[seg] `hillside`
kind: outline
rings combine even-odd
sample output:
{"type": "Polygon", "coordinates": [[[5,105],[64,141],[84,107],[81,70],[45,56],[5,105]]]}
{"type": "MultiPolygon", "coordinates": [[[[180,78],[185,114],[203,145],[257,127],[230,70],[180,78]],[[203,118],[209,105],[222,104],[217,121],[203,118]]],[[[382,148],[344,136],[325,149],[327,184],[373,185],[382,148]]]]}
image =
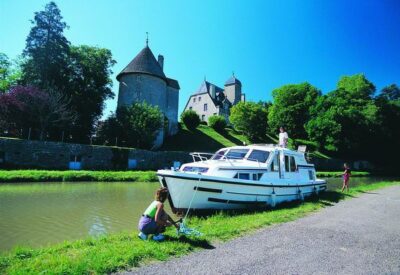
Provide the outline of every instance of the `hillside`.
{"type": "MultiPolygon", "coordinates": [[[[165,151],[169,150],[173,151],[202,152],[214,152],[223,147],[228,147],[238,145],[243,145],[243,141],[247,144],[251,144],[246,137],[232,129],[227,128],[225,133],[222,134],[217,132],[207,125],[200,125],[195,131],[189,131],[183,124],[182,128],[176,136],[169,137],[165,140],[164,144],[160,150],[165,151]]],[[[289,139],[289,147],[294,150],[299,145],[306,145],[309,153],[311,157],[325,158],[329,158],[329,157],[318,151],[316,144],[310,141],[297,139],[289,139]]],[[[266,143],[276,144],[278,142],[277,137],[266,134],[270,141],[266,143]]]]}
{"type": "Polygon", "coordinates": [[[194,151],[210,152],[214,152],[223,147],[226,147],[238,145],[243,145],[243,141],[249,144],[249,142],[246,137],[242,135],[231,129],[226,129],[226,133],[221,134],[217,132],[209,126],[204,125],[200,125],[196,130],[192,131],[187,130],[184,125],[177,135],[170,137],[165,140],[164,144],[160,150],[183,151],[193,152],[194,151]]]}

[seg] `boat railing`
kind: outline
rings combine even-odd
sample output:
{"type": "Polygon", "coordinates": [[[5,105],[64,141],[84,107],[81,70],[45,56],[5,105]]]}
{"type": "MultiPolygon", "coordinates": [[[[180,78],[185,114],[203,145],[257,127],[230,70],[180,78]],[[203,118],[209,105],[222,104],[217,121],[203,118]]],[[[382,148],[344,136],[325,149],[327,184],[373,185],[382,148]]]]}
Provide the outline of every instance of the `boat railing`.
{"type": "Polygon", "coordinates": [[[196,162],[197,160],[201,161],[205,161],[211,158],[214,154],[210,153],[197,152],[193,152],[189,154],[192,156],[193,160],[193,162],[196,162]]]}

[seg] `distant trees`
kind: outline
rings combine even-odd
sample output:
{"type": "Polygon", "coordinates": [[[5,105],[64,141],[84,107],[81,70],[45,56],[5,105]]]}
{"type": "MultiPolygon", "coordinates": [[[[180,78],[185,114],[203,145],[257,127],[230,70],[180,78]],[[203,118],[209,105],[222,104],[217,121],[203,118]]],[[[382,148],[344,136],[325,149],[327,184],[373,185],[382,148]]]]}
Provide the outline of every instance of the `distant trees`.
{"type": "Polygon", "coordinates": [[[266,142],[266,134],[268,126],[267,119],[268,115],[268,111],[264,104],[260,103],[248,102],[240,102],[231,108],[230,121],[234,126],[236,130],[242,133],[252,142],[266,142]]]}
{"type": "Polygon", "coordinates": [[[218,115],[212,115],[214,116],[210,116],[208,120],[208,125],[216,131],[221,133],[222,132],[224,131],[227,125],[225,118],[225,117],[218,115]]]}
{"type": "Polygon", "coordinates": [[[116,112],[100,125],[98,129],[97,138],[101,143],[108,145],[112,145],[129,146],[138,148],[149,149],[153,148],[154,141],[161,128],[163,127],[163,116],[158,107],[154,107],[144,102],[142,103],[135,103],[127,107],[119,107],[116,112]]]}
{"type": "Polygon", "coordinates": [[[191,110],[187,110],[182,113],[180,119],[181,117],[181,121],[183,122],[187,129],[188,129],[191,131],[195,130],[199,125],[200,123],[200,119],[198,115],[195,111],[191,110]]]}
{"type": "Polygon", "coordinates": [[[299,84],[295,84],[285,85],[272,91],[273,100],[273,104],[269,110],[268,119],[269,126],[273,133],[278,133],[279,126],[284,126],[287,131],[291,133],[291,137],[296,138],[306,138],[307,134],[304,125],[310,118],[310,107],[314,105],[321,94],[319,90],[308,83],[303,83],[299,84]]]}
{"type": "Polygon", "coordinates": [[[9,59],[5,54],[0,52],[0,93],[4,93],[10,89],[13,86],[17,85],[17,84],[21,77],[21,71],[17,64],[9,59]]]}

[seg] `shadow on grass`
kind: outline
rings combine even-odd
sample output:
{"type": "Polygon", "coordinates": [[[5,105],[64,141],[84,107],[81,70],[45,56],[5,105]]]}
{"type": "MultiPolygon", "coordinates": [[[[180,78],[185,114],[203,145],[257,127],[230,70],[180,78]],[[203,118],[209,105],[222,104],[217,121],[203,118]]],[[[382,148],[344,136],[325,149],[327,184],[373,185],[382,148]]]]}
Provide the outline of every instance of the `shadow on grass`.
{"type": "MultiPolygon", "coordinates": [[[[203,218],[209,217],[215,214],[222,214],[229,217],[246,214],[253,214],[261,212],[261,211],[270,210],[289,209],[297,207],[304,202],[299,200],[294,200],[296,201],[284,202],[279,204],[274,208],[266,205],[257,207],[250,207],[246,209],[228,210],[191,210],[189,214],[191,216],[195,216],[203,218]]],[[[303,201],[306,202],[319,203],[325,206],[332,206],[336,203],[347,198],[354,198],[355,196],[350,194],[339,192],[341,191],[325,191],[317,195],[313,195],[307,198],[303,201]]]]}
{"type": "Polygon", "coordinates": [[[172,241],[176,242],[185,243],[189,244],[191,246],[206,249],[213,249],[216,248],[207,241],[208,240],[195,239],[191,239],[185,236],[180,236],[178,237],[168,236],[166,234],[165,239],[167,241],[172,241]]]}
{"type": "Polygon", "coordinates": [[[218,133],[220,134],[225,138],[233,143],[237,145],[242,145],[243,143],[242,141],[235,137],[231,135],[229,131],[224,130],[224,131],[218,133]]]}

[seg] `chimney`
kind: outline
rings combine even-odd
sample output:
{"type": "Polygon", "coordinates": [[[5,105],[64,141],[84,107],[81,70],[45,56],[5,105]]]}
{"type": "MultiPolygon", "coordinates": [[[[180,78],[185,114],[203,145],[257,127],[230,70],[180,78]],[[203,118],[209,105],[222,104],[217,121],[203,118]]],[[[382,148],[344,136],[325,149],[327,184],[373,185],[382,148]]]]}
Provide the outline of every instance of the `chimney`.
{"type": "Polygon", "coordinates": [[[162,70],[163,70],[164,63],[164,59],[163,55],[158,55],[158,62],[162,70]]]}
{"type": "Polygon", "coordinates": [[[210,84],[210,91],[211,97],[215,99],[216,97],[216,90],[214,85],[212,84],[210,84]]]}

